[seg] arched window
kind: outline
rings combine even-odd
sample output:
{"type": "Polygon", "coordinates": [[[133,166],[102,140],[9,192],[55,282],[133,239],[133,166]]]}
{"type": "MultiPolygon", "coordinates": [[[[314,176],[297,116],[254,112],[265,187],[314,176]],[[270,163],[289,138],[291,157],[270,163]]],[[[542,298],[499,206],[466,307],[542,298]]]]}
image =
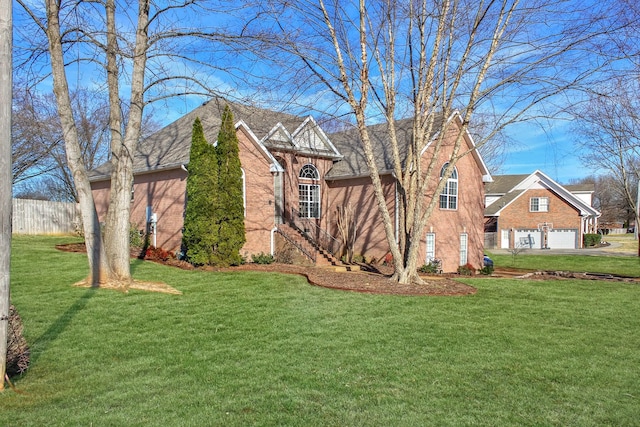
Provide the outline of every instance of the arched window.
{"type": "Polygon", "coordinates": [[[317,180],[321,177],[319,177],[319,173],[317,169],[314,165],[310,164],[305,164],[301,169],[299,176],[300,178],[307,179],[317,180]]]}
{"type": "MultiPolygon", "coordinates": [[[[458,192],[458,173],[456,168],[454,167],[450,177],[447,180],[447,182],[440,195],[439,203],[440,209],[457,210],[458,192]]],[[[441,170],[440,179],[444,178],[444,175],[449,163],[445,163],[441,170]]]]}
{"type": "MultiPolygon", "coordinates": [[[[320,218],[320,185],[316,184],[299,183],[299,216],[303,218],[320,218]]],[[[306,164],[301,168],[299,176],[300,180],[319,180],[320,178],[319,172],[315,166],[311,164],[306,164]]]]}

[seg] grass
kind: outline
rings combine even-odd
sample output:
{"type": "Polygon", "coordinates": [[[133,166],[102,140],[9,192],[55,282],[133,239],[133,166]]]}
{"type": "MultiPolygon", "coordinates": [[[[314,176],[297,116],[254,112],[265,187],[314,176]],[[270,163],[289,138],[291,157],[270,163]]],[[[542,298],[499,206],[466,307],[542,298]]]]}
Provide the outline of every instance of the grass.
{"type": "Polygon", "coordinates": [[[640,277],[640,258],[628,256],[602,256],[578,255],[564,255],[560,254],[548,255],[535,255],[531,253],[522,253],[515,256],[508,254],[496,254],[488,252],[496,267],[512,267],[524,269],[539,270],[567,271],[580,272],[605,273],[619,275],[629,277],[640,277]]]}
{"type": "Polygon", "coordinates": [[[640,334],[640,286],[576,280],[544,282],[501,279],[467,279],[479,292],[471,297],[412,297],[367,295],[311,287],[300,277],[269,273],[211,273],[179,270],[137,260],[131,265],[137,279],[160,280],[184,292],[180,296],[133,291],[127,294],[104,290],[88,290],[69,286],[87,273],[84,255],[58,252],[51,248],[64,238],[15,237],[12,255],[12,298],[24,320],[26,335],[32,349],[32,367],[16,384],[26,394],[0,393],[0,425],[14,426],[49,425],[303,426],[546,425],[615,426],[636,425],[640,415],[640,334]]]}
{"type": "Polygon", "coordinates": [[[610,250],[613,252],[624,252],[636,254],[638,253],[638,241],[634,237],[634,233],[628,233],[624,234],[611,234],[603,236],[603,241],[612,243],[616,243],[616,247],[612,247],[610,250]]]}

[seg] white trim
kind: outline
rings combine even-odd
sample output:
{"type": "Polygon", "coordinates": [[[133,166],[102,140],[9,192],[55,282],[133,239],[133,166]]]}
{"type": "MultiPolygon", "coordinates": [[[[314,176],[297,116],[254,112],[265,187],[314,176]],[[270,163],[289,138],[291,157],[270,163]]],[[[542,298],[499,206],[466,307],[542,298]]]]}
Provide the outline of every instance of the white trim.
{"type": "Polygon", "coordinates": [[[469,251],[469,244],[468,233],[464,232],[459,234],[459,245],[460,243],[459,250],[459,265],[462,266],[467,264],[468,263],[469,251]],[[463,236],[464,238],[464,263],[463,260],[463,236]]]}
{"type": "Polygon", "coordinates": [[[278,162],[275,158],[253,132],[243,120],[239,120],[235,126],[236,130],[242,127],[253,141],[252,141],[261,151],[266,158],[271,162],[270,167],[270,172],[284,172],[284,169],[278,162]]]}
{"type": "Polygon", "coordinates": [[[271,241],[270,242],[270,246],[271,255],[274,256],[275,256],[275,233],[278,229],[277,227],[273,227],[270,232],[271,241]]]}
{"type": "Polygon", "coordinates": [[[598,217],[602,214],[594,208],[590,206],[562,186],[540,171],[536,170],[508,191],[507,194],[516,191],[522,191],[522,193],[515,197],[508,203],[503,206],[496,212],[495,216],[499,216],[500,212],[528,191],[534,185],[540,183],[544,184],[546,189],[550,190],[556,194],[572,206],[580,211],[580,216],[589,216],[598,217]]]}
{"type": "Polygon", "coordinates": [[[300,145],[296,141],[296,137],[307,127],[309,123],[313,124],[312,131],[316,132],[320,137],[320,138],[330,149],[337,157],[342,158],[343,156],[337,149],[333,144],[325,133],[312,116],[308,116],[298,127],[291,135],[294,146],[298,149],[300,149],[300,145]]]}
{"type": "Polygon", "coordinates": [[[432,231],[430,231],[426,233],[425,238],[425,263],[429,263],[436,259],[436,233],[432,231]],[[433,238],[432,242],[433,244],[432,253],[433,251],[433,255],[431,258],[429,255],[429,237],[432,236],[433,238]]]}
{"type": "MultiPolygon", "coordinates": [[[[483,182],[485,183],[494,182],[490,172],[479,151],[472,136],[468,130],[465,130],[463,138],[466,138],[471,145],[472,150],[471,153],[474,158],[479,165],[482,175],[483,182]]],[[[422,157],[431,144],[437,140],[442,131],[446,129],[448,124],[455,118],[462,122],[462,118],[458,110],[454,110],[444,123],[440,130],[434,134],[430,140],[422,149],[419,156],[422,157]]]]}

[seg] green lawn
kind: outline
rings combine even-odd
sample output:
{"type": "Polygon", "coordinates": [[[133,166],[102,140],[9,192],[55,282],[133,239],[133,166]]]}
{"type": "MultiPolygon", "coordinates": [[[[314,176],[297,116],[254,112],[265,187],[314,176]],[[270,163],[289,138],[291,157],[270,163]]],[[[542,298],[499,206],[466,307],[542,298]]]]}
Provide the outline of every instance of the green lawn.
{"type": "Polygon", "coordinates": [[[640,277],[640,257],[634,256],[602,256],[580,255],[565,255],[561,254],[547,255],[536,255],[529,253],[521,253],[514,256],[511,254],[495,254],[487,251],[487,253],[495,263],[495,268],[504,267],[512,267],[524,269],[564,271],[600,273],[605,273],[625,276],[628,277],[640,277]]]}
{"type": "Polygon", "coordinates": [[[15,237],[12,255],[12,297],[23,318],[26,336],[32,347],[32,367],[16,384],[26,394],[0,393],[0,425],[189,426],[431,426],[547,426],[633,426],[640,420],[640,285],[586,281],[527,281],[485,278],[465,281],[479,288],[477,295],[468,297],[412,297],[368,295],[310,287],[301,277],[263,273],[214,273],[184,271],[135,260],[132,271],[138,279],[161,280],[182,291],[183,295],[79,289],[69,285],[86,275],[85,255],[56,252],[52,246],[65,238],[15,237]]]}

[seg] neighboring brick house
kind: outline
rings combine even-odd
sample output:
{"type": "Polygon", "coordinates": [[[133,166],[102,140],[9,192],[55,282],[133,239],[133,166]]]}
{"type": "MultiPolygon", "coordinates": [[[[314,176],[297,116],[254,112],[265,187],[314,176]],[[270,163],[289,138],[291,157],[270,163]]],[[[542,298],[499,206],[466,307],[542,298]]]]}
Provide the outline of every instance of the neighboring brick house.
{"type": "Polygon", "coordinates": [[[583,237],[585,233],[595,233],[597,229],[597,221],[600,214],[592,205],[593,185],[570,185],[562,186],[540,171],[536,171],[528,175],[502,175],[494,176],[494,181],[485,186],[485,233],[495,233],[495,248],[564,249],[583,248],[583,237]]]}
{"type": "MultiPolygon", "coordinates": [[[[332,236],[337,236],[337,207],[351,204],[357,213],[358,237],[353,251],[370,259],[382,260],[389,251],[357,133],[346,131],[327,136],[312,117],[303,117],[266,110],[215,98],[201,106],[139,143],[134,161],[131,220],[143,228],[156,219],[152,243],[171,251],[180,251],[186,199],[186,182],[193,121],[200,118],[207,141],[214,144],[220,127],[220,118],[225,105],[231,106],[236,123],[244,188],[246,243],[240,252],[244,256],[262,253],[272,253],[284,245],[293,245],[317,263],[335,260],[329,252],[338,257],[339,245],[332,236]]],[[[425,261],[434,257],[442,259],[444,271],[454,271],[463,260],[477,267],[482,267],[483,247],[483,182],[491,178],[479,154],[475,151],[457,162],[455,174],[447,187],[448,193],[440,196],[442,209],[436,208],[427,227],[421,247],[420,258],[425,261]]],[[[395,221],[397,196],[389,152],[389,144],[385,144],[386,124],[370,127],[371,138],[375,142],[378,164],[389,206],[395,221]]],[[[105,217],[109,195],[109,163],[91,172],[92,187],[100,219],[105,217]]],[[[398,123],[404,135],[410,136],[411,120],[398,123]]],[[[453,133],[461,121],[458,114],[449,118],[453,133]]],[[[451,151],[451,146],[444,146],[440,154],[444,160],[451,151]]],[[[466,134],[464,140],[468,148],[474,147],[470,136],[466,134]]],[[[426,163],[430,151],[429,147],[422,156],[426,163]]]]}

